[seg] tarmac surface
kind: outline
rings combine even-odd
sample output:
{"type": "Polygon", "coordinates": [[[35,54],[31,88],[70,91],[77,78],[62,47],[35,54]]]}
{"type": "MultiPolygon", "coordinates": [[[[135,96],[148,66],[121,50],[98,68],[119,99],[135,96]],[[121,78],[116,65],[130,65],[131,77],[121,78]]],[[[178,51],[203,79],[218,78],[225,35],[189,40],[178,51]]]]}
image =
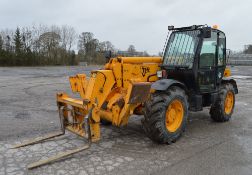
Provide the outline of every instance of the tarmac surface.
{"type": "Polygon", "coordinates": [[[27,165],[32,162],[47,158],[60,152],[82,146],[87,143],[83,139],[68,132],[64,136],[58,137],[42,143],[17,149],[10,149],[12,145],[31,138],[38,137],[53,131],[58,131],[60,127],[55,99],[56,92],[63,91],[71,93],[70,87],[68,81],[68,76],[83,72],[88,73],[91,69],[95,69],[98,67],[50,67],[0,68],[0,175],[43,174],[47,175],[52,174],[62,175],[63,174],[78,174],[82,175],[89,174],[172,174],[182,175],[187,174],[193,175],[202,174],[226,174],[230,175],[243,174],[252,174],[252,83],[252,67],[246,66],[242,67],[237,66],[232,68],[232,72],[234,77],[237,81],[239,93],[236,97],[236,105],[234,113],[231,120],[225,123],[216,123],[211,120],[209,116],[209,109],[196,113],[190,113],[187,124],[187,129],[183,136],[175,143],[171,145],[159,145],[154,143],[146,137],[141,126],[141,122],[142,116],[135,116],[131,117],[128,127],[118,128],[111,126],[102,126],[101,134],[102,138],[100,142],[92,144],[91,148],[87,150],[68,157],[47,165],[31,170],[26,169],[27,165]]]}

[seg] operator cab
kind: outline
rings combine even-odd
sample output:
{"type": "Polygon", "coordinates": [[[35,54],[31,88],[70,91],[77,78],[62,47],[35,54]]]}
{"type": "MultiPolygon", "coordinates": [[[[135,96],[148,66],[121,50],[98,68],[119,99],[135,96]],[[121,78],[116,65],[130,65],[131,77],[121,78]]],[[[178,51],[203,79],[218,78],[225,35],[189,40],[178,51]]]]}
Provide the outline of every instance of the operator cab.
{"type": "Polygon", "coordinates": [[[221,81],[223,77],[226,65],[226,38],[224,32],[218,30],[216,26],[212,28],[208,26],[204,25],[196,25],[188,27],[176,28],[172,26],[167,27],[171,32],[169,39],[167,43],[163,57],[163,63],[161,67],[164,73],[162,78],[173,79],[183,83],[187,89],[190,95],[189,100],[196,103],[191,103],[191,109],[196,111],[198,110],[202,110],[202,107],[210,105],[217,96],[221,81]]]}
{"type": "Polygon", "coordinates": [[[145,104],[145,120],[143,120],[144,129],[150,139],[163,143],[171,143],[179,138],[185,129],[188,116],[188,111],[200,111],[204,107],[209,106],[209,113],[214,122],[224,122],[229,121],[233,113],[235,104],[235,96],[238,92],[236,81],[230,77],[231,71],[226,66],[226,38],[224,33],[216,28],[203,25],[193,26],[180,28],[168,27],[169,30],[172,31],[166,46],[161,67],[161,71],[157,71],[157,75],[160,79],[151,84],[152,91],[149,99],[145,104]]]}

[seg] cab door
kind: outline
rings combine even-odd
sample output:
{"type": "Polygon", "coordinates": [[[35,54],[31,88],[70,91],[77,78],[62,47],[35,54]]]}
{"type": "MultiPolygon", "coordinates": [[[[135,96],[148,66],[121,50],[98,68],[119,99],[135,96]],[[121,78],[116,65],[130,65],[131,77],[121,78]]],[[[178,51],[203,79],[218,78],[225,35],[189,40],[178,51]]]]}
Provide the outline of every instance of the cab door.
{"type": "Polygon", "coordinates": [[[224,33],[220,31],[218,33],[218,43],[217,54],[218,52],[216,63],[217,61],[217,86],[220,85],[223,77],[226,65],[226,38],[224,33]]]}
{"type": "Polygon", "coordinates": [[[216,31],[212,31],[211,33],[211,37],[209,38],[204,38],[203,40],[202,47],[200,53],[198,65],[198,76],[197,80],[200,93],[208,93],[216,91],[216,77],[217,69],[216,71],[217,45],[217,33],[216,31]]]}

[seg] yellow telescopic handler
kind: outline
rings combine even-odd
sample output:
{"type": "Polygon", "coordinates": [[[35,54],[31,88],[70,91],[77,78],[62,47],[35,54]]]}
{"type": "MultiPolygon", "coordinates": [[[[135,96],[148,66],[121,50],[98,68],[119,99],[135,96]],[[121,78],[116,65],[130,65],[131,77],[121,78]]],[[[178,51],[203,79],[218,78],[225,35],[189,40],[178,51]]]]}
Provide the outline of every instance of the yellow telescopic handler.
{"type": "Polygon", "coordinates": [[[213,120],[217,122],[224,122],[230,119],[234,109],[235,103],[235,96],[238,92],[238,88],[234,79],[230,78],[231,73],[229,68],[226,67],[226,38],[224,33],[215,27],[211,27],[204,25],[195,25],[187,27],[177,28],[170,26],[168,28],[171,33],[166,45],[163,57],[120,57],[110,58],[102,70],[91,71],[90,75],[78,74],[69,78],[71,88],[73,93],[79,93],[80,99],[71,98],[65,93],[57,93],[56,97],[61,125],[61,131],[14,146],[16,148],[38,143],[51,138],[65,134],[66,130],[76,134],[88,140],[88,144],[76,149],[67,151],[54,156],[48,159],[39,161],[28,165],[28,170],[84,150],[90,147],[92,142],[96,142],[101,139],[100,124],[111,124],[115,126],[123,126],[128,124],[129,117],[134,114],[137,115],[144,115],[142,122],[143,128],[147,136],[152,140],[159,143],[171,143],[176,141],[185,130],[188,115],[188,111],[201,111],[205,107],[210,107],[210,115],[213,120]]]}

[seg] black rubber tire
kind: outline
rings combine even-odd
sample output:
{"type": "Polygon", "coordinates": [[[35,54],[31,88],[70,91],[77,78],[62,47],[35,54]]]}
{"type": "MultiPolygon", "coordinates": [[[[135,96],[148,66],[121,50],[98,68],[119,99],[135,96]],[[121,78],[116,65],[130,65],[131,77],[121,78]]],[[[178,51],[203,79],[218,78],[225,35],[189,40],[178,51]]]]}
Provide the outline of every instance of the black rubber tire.
{"type": "Polygon", "coordinates": [[[188,115],[188,100],[187,95],[186,95],[184,90],[179,87],[175,86],[174,86],[165,91],[157,91],[151,95],[150,99],[145,103],[144,114],[144,119],[142,122],[144,131],[149,138],[155,142],[162,143],[167,143],[169,144],[176,141],[182,134],[185,131],[186,123],[188,115]],[[169,132],[166,127],[166,111],[170,103],[175,99],[180,100],[182,103],[184,110],[184,114],[181,125],[180,126],[175,132],[169,132]]]}
{"type": "Polygon", "coordinates": [[[102,125],[107,126],[113,124],[111,122],[103,119],[101,119],[100,122],[102,125]]]}
{"type": "Polygon", "coordinates": [[[211,107],[209,112],[212,119],[213,120],[217,122],[225,122],[229,121],[232,115],[235,105],[235,91],[233,85],[230,83],[226,83],[222,85],[221,84],[220,92],[219,96],[217,100],[211,107]],[[224,110],[224,105],[226,97],[226,96],[229,91],[231,91],[233,93],[234,97],[234,101],[232,110],[230,114],[226,114],[224,110]]]}

